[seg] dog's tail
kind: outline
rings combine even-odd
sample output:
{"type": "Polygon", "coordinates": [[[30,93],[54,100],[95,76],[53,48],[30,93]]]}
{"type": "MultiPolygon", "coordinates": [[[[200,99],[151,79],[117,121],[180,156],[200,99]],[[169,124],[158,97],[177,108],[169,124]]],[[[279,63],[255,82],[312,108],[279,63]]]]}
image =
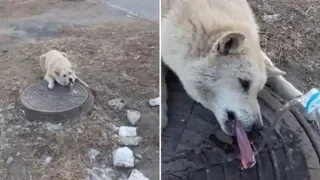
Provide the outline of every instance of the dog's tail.
{"type": "Polygon", "coordinates": [[[44,54],[40,56],[40,65],[43,72],[45,72],[45,66],[46,54],[44,54]]]}

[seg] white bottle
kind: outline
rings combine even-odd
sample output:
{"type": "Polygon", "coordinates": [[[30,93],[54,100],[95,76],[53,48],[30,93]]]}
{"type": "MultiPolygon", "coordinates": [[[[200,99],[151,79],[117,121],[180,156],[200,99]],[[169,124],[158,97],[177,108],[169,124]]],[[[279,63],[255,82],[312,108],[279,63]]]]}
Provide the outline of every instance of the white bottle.
{"type": "Polygon", "coordinates": [[[315,121],[318,123],[320,120],[320,90],[315,88],[313,88],[306,93],[306,94],[301,97],[302,99],[302,104],[304,108],[306,118],[310,121],[315,121]]]}

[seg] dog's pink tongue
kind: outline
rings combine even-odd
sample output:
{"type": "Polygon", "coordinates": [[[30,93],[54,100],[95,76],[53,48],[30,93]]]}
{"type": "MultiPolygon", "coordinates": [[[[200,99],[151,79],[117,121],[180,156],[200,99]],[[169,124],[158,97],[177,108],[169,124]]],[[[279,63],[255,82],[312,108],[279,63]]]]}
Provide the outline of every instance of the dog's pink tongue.
{"type": "Polygon", "coordinates": [[[239,145],[240,152],[240,156],[242,168],[245,169],[250,168],[254,166],[256,162],[254,153],[249,141],[248,137],[245,131],[241,122],[242,121],[236,120],[236,126],[235,131],[238,147],[239,145]]]}

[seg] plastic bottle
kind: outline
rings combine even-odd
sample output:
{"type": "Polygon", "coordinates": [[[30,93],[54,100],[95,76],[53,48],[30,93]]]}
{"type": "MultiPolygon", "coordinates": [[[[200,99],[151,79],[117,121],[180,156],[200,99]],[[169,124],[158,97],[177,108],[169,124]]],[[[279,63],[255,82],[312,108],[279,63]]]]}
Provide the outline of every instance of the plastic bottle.
{"type": "Polygon", "coordinates": [[[311,121],[315,121],[318,123],[319,120],[320,122],[320,90],[315,88],[313,88],[306,93],[306,94],[301,97],[302,99],[302,101],[301,101],[305,111],[305,115],[308,120],[311,121]]]}

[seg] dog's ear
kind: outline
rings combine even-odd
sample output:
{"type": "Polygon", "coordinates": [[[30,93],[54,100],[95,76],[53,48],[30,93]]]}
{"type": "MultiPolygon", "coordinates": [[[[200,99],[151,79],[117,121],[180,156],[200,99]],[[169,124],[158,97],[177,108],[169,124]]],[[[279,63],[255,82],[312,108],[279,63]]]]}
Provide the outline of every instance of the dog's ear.
{"type": "Polygon", "coordinates": [[[243,34],[236,32],[227,32],[222,35],[214,45],[215,51],[217,51],[222,54],[228,55],[229,54],[235,54],[239,53],[243,50],[245,37],[243,34]]]}

